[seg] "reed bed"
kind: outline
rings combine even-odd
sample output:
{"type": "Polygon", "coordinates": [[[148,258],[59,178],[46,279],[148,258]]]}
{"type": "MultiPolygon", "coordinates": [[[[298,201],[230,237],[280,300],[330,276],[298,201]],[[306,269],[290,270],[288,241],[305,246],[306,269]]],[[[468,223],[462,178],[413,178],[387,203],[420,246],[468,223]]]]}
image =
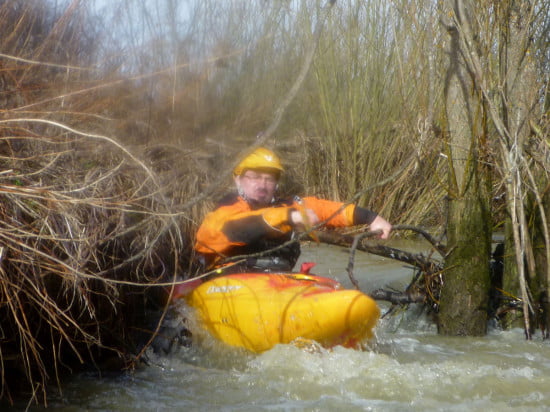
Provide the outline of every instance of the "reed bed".
{"type": "Polygon", "coordinates": [[[121,145],[109,138],[86,137],[58,125],[47,125],[45,130],[41,121],[1,121],[2,131],[0,146],[3,167],[0,176],[0,314],[1,318],[0,365],[2,371],[1,398],[8,399],[21,389],[46,402],[47,386],[64,374],[86,364],[117,360],[118,367],[131,365],[138,361],[135,356],[152,335],[166,299],[165,289],[154,285],[169,282],[185,271],[188,240],[182,233],[187,223],[171,212],[171,204],[159,182],[162,176],[137,158],[121,145]]]}

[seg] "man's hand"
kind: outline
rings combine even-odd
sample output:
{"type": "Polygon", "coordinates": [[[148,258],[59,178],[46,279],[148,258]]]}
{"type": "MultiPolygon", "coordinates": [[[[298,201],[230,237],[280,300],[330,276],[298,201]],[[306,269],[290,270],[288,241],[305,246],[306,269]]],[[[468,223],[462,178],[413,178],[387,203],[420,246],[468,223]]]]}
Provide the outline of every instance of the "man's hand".
{"type": "Polygon", "coordinates": [[[291,223],[296,226],[301,225],[309,229],[310,228],[318,223],[319,223],[319,219],[316,213],[311,209],[304,208],[303,210],[295,210],[291,212],[290,217],[291,223]]]}
{"type": "Polygon", "coordinates": [[[391,231],[392,230],[392,226],[390,223],[380,216],[377,216],[370,225],[370,230],[373,231],[380,230],[383,232],[380,236],[381,239],[388,239],[391,231]]]}

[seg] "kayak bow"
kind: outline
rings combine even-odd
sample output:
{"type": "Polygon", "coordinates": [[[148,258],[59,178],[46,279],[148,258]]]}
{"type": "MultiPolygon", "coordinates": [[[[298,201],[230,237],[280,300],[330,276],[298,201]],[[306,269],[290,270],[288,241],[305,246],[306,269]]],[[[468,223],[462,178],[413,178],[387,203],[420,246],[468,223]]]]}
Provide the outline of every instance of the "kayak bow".
{"type": "Polygon", "coordinates": [[[185,297],[189,305],[197,310],[201,323],[216,338],[232,346],[242,347],[254,352],[263,352],[280,343],[289,343],[299,338],[314,340],[326,347],[341,345],[347,347],[355,347],[362,341],[372,337],[374,327],[380,315],[380,311],[375,301],[360,291],[343,289],[340,283],[332,279],[301,273],[244,273],[223,276],[207,281],[196,288],[185,297]]]}

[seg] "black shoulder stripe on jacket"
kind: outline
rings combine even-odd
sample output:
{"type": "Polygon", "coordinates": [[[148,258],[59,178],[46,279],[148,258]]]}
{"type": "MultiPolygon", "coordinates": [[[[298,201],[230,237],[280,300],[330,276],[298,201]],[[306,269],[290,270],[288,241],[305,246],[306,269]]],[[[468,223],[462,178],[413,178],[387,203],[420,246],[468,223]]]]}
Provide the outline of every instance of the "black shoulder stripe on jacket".
{"type": "Polygon", "coordinates": [[[229,240],[236,242],[252,243],[272,234],[273,230],[265,221],[261,215],[252,215],[254,216],[249,216],[242,219],[227,221],[223,226],[222,230],[229,240]]]}

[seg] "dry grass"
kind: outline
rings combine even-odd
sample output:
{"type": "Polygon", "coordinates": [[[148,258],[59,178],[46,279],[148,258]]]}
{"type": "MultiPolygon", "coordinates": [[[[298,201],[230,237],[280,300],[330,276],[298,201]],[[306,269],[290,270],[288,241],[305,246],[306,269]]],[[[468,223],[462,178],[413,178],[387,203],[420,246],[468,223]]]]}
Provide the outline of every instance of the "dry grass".
{"type": "MultiPolygon", "coordinates": [[[[111,136],[126,134],[140,137],[137,129],[129,130],[127,124],[140,125],[137,121],[118,120],[142,95],[127,81],[115,75],[110,79],[91,63],[96,53],[93,26],[87,23],[85,10],[79,2],[73,2],[60,14],[54,14],[43,2],[0,2],[0,20],[8,23],[2,26],[0,81],[0,264],[0,400],[10,400],[22,392],[35,402],[46,403],[50,385],[61,382],[62,375],[94,363],[100,368],[108,360],[116,360],[118,368],[131,366],[154,331],[166,299],[164,287],[153,286],[189,272],[191,219],[194,213],[190,204],[185,213],[174,206],[183,192],[190,196],[199,190],[198,181],[184,166],[168,170],[163,163],[173,160],[131,138],[123,142],[111,136]]],[[[188,151],[179,149],[180,159],[191,158],[188,151]]]]}
{"type": "Polygon", "coordinates": [[[159,183],[160,176],[111,139],[103,139],[99,143],[90,137],[84,137],[57,126],[49,127],[51,135],[36,136],[28,133],[41,125],[33,121],[16,122],[12,120],[2,124],[4,132],[15,129],[14,124],[28,132],[15,139],[2,138],[2,154],[9,168],[3,168],[0,180],[0,237],[2,242],[0,272],[2,289],[0,293],[3,339],[0,346],[0,361],[4,375],[2,387],[8,397],[14,382],[32,384],[34,393],[39,393],[51,379],[52,367],[58,379],[61,372],[86,362],[103,360],[106,355],[119,357],[122,363],[132,362],[140,343],[136,329],[147,329],[147,310],[161,310],[163,301],[161,293],[146,293],[146,286],[171,280],[177,272],[183,273],[187,262],[179,256],[189,256],[188,239],[183,237],[180,227],[185,228],[185,222],[171,212],[171,204],[159,183]],[[24,374],[16,379],[17,372],[24,374]]]}

